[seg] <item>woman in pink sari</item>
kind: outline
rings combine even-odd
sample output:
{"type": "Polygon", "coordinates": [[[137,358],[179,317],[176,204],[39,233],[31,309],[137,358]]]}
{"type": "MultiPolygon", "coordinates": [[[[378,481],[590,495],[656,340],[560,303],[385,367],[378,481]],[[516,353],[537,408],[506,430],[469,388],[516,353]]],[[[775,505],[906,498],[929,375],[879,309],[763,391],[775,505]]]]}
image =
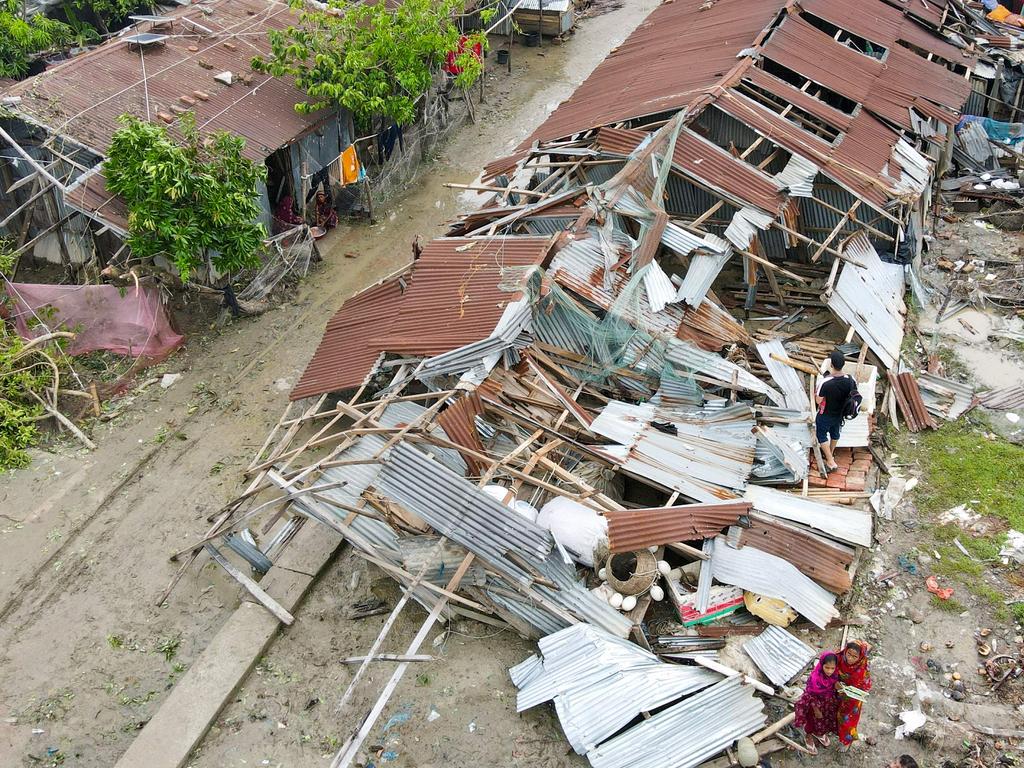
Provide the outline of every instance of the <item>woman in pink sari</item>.
{"type": "Polygon", "coordinates": [[[795,706],[795,726],[805,732],[805,744],[812,753],[817,752],[813,739],[817,740],[824,748],[831,744],[829,734],[837,733],[839,699],[837,690],[838,680],[838,656],[833,652],[829,651],[821,654],[817,663],[810,675],[803,694],[795,706]]]}

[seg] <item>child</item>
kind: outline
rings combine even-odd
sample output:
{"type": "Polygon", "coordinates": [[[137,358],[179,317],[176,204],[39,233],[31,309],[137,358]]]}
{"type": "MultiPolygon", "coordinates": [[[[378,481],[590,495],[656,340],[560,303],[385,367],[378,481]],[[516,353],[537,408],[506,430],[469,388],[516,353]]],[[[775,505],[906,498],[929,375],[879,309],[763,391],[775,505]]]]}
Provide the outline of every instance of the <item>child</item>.
{"type": "MultiPolygon", "coordinates": [[[[871,689],[871,678],[868,660],[869,645],[862,641],[850,641],[842,651],[839,657],[838,673],[840,682],[845,685],[853,687],[865,692],[871,689]]],[[[857,728],[861,714],[862,704],[860,700],[841,694],[839,706],[839,728],[840,752],[848,751],[852,742],[858,739],[857,728]]]]}
{"type": "Polygon", "coordinates": [[[838,656],[829,650],[821,655],[807,682],[804,692],[795,707],[795,726],[805,731],[805,746],[814,754],[818,753],[812,737],[825,747],[830,745],[829,733],[837,733],[839,699],[837,691],[838,680],[838,656]]]}

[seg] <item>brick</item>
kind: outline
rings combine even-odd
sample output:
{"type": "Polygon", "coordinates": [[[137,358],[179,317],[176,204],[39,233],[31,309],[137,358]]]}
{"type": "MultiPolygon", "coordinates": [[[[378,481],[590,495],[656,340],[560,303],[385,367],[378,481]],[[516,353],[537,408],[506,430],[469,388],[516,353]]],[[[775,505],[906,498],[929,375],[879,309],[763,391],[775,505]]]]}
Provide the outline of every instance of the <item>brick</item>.
{"type": "Polygon", "coordinates": [[[808,478],[808,483],[809,487],[817,487],[821,488],[826,487],[826,478],[822,478],[817,474],[811,474],[808,478]]]}
{"type": "Polygon", "coordinates": [[[845,489],[845,478],[835,473],[831,473],[826,483],[826,487],[837,489],[845,489]]]}
{"type": "Polygon", "coordinates": [[[839,464],[838,469],[834,470],[831,474],[841,476],[847,475],[849,471],[849,467],[839,464]]]}
{"type": "Polygon", "coordinates": [[[866,484],[866,479],[862,478],[856,478],[846,477],[846,490],[859,492],[865,490],[866,484]]]}
{"type": "Polygon", "coordinates": [[[867,472],[871,466],[871,460],[856,459],[850,466],[850,471],[867,472]]]}
{"type": "Polygon", "coordinates": [[[847,480],[866,480],[866,473],[851,470],[847,474],[847,480]]]}

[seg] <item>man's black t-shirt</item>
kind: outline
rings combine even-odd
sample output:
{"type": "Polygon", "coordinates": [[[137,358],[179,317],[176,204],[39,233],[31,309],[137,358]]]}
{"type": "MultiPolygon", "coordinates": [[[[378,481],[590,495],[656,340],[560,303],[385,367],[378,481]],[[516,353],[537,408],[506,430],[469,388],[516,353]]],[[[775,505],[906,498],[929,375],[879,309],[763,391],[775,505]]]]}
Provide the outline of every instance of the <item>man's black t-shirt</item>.
{"type": "Polygon", "coordinates": [[[856,388],[853,378],[848,375],[840,375],[839,377],[828,377],[819,389],[819,395],[824,398],[824,415],[837,417],[843,415],[843,407],[848,397],[856,388]]]}

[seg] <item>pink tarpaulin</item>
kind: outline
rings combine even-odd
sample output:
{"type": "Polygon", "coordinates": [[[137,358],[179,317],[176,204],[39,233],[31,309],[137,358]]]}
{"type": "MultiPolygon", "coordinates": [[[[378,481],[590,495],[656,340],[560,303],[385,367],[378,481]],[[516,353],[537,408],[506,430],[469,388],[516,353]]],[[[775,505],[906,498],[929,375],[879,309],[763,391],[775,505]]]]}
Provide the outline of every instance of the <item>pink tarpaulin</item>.
{"type": "Polygon", "coordinates": [[[185,338],[172,328],[157,290],[139,286],[122,289],[109,285],[70,286],[41,284],[6,283],[6,294],[14,301],[10,314],[20,335],[27,340],[53,330],[69,330],[77,333],[66,349],[72,355],[104,350],[132,357],[162,358],[179,346],[185,338]]]}

